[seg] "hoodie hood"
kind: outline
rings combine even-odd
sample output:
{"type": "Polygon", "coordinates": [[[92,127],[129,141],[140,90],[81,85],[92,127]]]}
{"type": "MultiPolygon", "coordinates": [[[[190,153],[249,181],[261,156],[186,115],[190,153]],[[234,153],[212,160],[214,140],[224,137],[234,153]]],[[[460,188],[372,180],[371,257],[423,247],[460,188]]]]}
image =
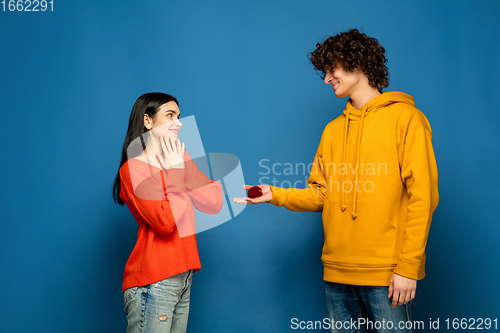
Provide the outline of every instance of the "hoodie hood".
{"type": "Polygon", "coordinates": [[[414,98],[406,93],[394,91],[395,92],[386,92],[379,95],[371,100],[359,109],[355,109],[352,105],[351,98],[347,102],[346,107],[343,111],[343,114],[347,117],[349,114],[349,119],[354,120],[360,120],[364,112],[366,117],[367,116],[372,113],[376,112],[380,109],[395,103],[403,103],[415,107],[414,98]]]}
{"type": "MultiPolygon", "coordinates": [[[[346,107],[343,112],[345,119],[344,131],[343,150],[343,163],[346,164],[347,152],[347,141],[350,121],[360,121],[356,145],[356,150],[355,154],[356,158],[356,166],[359,166],[360,156],[360,145],[362,138],[364,119],[371,114],[377,112],[381,109],[395,103],[402,103],[415,107],[414,98],[406,93],[394,91],[395,92],[386,92],[379,95],[371,100],[359,109],[355,109],[350,98],[347,102],[346,107]]],[[[353,210],[351,214],[352,218],[356,219],[357,215],[356,212],[357,204],[359,172],[360,168],[356,167],[355,180],[356,187],[353,194],[353,210]]],[[[341,209],[344,213],[346,209],[345,200],[345,193],[342,188],[341,193],[341,209]]],[[[346,176],[344,173],[342,179],[342,183],[344,183],[346,176]]]]}

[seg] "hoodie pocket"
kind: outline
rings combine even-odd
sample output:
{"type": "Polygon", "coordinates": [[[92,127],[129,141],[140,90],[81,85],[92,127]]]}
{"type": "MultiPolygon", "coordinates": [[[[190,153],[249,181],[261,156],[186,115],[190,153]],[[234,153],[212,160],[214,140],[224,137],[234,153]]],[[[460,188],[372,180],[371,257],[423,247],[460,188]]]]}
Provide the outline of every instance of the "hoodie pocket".
{"type": "Polygon", "coordinates": [[[393,224],[383,213],[380,207],[376,201],[358,201],[357,210],[357,218],[353,220],[351,216],[352,208],[352,202],[347,202],[347,209],[342,213],[339,201],[328,201],[325,206],[323,217],[323,221],[325,232],[325,245],[323,251],[323,261],[343,265],[351,265],[365,267],[383,267],[397,263],[396,249],[398,233],[393,224]]]}

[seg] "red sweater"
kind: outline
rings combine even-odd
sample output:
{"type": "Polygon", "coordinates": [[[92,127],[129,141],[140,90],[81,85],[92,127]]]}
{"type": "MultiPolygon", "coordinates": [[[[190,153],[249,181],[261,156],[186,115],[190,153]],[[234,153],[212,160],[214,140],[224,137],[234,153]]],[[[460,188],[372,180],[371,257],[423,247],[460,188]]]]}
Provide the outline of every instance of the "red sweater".
{"type": "Polygon", "coordinates": [[[199,210],[205,213],[215,214],[219,212],[222,207],[222,190],[220,184],[209,179],[200,171],[187,153],[185,153],[185,169],[171,169],[166,172],[145,162],[133,158],[124,163],[119,172],[121,181],[120,196],[126,204],[139,225],[137,242],[129,258],[125,267],[122,290],[137,286],[144,286],[192,269],[198,271],[201,267],[199,259],[195,232],[193,204],[199,210]]]}

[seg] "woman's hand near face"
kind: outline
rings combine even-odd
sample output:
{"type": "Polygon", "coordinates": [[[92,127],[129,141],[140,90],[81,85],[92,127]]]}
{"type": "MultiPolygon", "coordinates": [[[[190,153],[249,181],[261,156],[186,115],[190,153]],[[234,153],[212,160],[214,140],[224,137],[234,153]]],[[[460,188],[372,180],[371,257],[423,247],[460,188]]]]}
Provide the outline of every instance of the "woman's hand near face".
{"type": "Polygon", "coordinates": [[[157,159],[159,160],[160,164],[165,171],[172,168],[184,169],[184,159],[185,143],[181,144],[179,139],[174,140],[167,135],[160,136],[160,143],[163,154],[157,154],[157,159]]]}

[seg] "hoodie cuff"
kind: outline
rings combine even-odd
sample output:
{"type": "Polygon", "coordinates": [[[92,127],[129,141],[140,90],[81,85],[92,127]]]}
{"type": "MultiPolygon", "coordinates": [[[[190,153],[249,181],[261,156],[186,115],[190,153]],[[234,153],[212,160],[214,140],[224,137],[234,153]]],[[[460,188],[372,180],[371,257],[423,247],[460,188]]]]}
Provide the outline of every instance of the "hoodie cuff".
{"type": "Polygon", "coordinates": [[[282,189],[278,187],[268,185],[271,189],[272,193],[272,198],[270,202],[269,203],[278,207],[282,206],[286,203],[288,194],[287,192],[282,191],[282,189]]]}
{"type": "Polygon", "coordinates": [[[418,262],[412,262],[402,259],[400,259],[394,271],[394,273],[395,273],[404,277],[416,280],[420,280],[425,276],[419,276],[420,266],[421,268],[422,263],[418,262]]]}

